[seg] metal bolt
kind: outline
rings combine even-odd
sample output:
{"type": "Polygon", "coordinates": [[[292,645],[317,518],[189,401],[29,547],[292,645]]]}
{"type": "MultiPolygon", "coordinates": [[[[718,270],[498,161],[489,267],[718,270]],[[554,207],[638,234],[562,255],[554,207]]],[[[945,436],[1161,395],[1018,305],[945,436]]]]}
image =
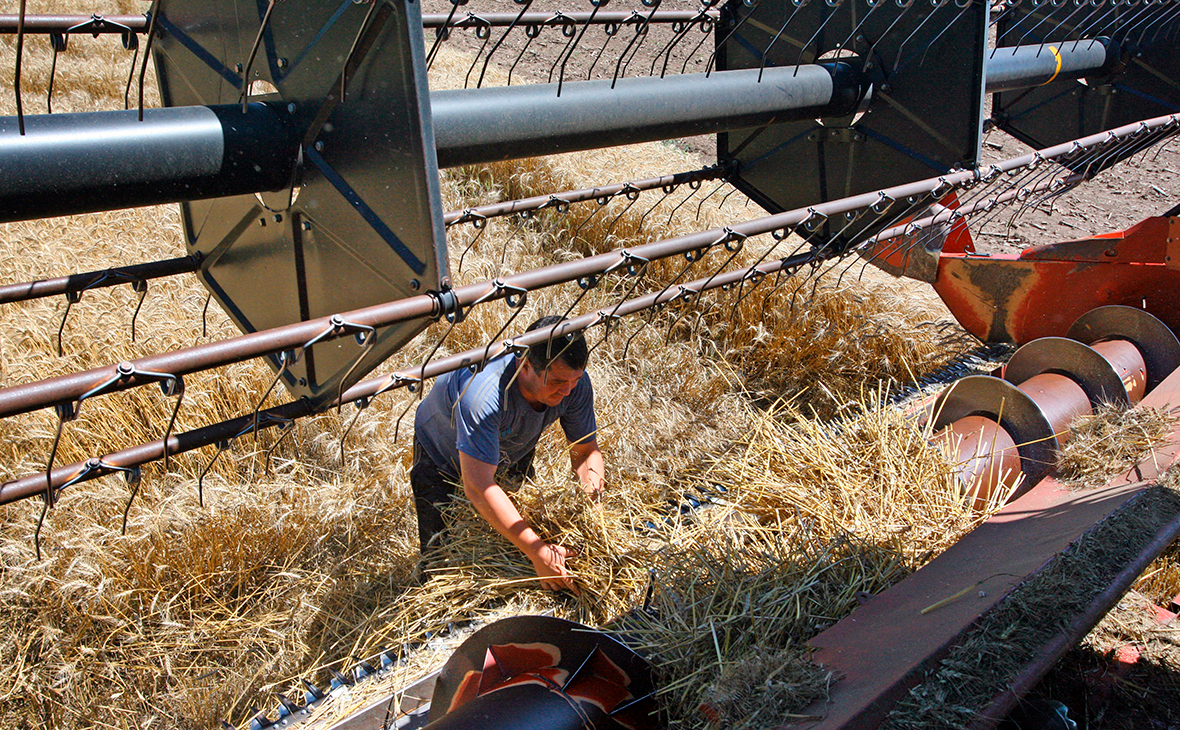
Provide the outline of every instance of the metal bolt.
{"type": "Polygon", "coordinates": [[[411,290],[416,291],[420,288],[421,285],[418,279],[412,279],[409,284],[411,290]]]}
{"type": "Polygon", "coordinates": [[[280,214],[275,214],[273,217],[275,222],[278,223],[282,222],[282,215],[280,214]]]}
{"type": "Polygon", "coordinates": [[[266,225],[266,219],[264,218],[259,218],[259,225],[265,227],[266,225]]]}
{"type": "Polygon", "coordinates": [[[293,114],[297,111],[297,107],[295,103],[288,103],[287,110],[289,113],[293,114]]]}
{"type": "Polygon", "coordinates": [[[283,69],[287,68],[289,62],[287,58],[280,57],[277,61],[278,68],[283,69]]]}
{"type": "Polygon", "coordinates": [[[301,223],[302,230],[306,231],[310,231],[312,227],[311,222],[306,220],[301,223]]]}
{"type": "Polygon", "coordinates": [[[239,74],[243,72],[243,65],[239,63],[240,64],[235,64],[234,68],[236,73],[240,73],[239,74]]]}
{"type": "Polygon", "coordinates": [[[324,147],[324,145],[322,141],[316,141],[314,145],[315,150],[318,151],[323,151],[324,147]]]}
{"type": "Polygon", "coordinates": [[[863,34],[859,34],[855,37],[855,41],[858,43],[862,43],[866,40],[863,34]]]}

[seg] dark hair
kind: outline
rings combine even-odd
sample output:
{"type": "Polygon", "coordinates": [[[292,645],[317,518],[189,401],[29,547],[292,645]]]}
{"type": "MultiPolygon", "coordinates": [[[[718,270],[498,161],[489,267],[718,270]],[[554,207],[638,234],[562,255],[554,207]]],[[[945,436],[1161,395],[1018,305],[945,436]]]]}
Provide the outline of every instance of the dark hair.
{"type": "Polygon", "coordinates": [[[589,355],[587,346],[581,331],[561,335],[553,336],[552,331],[565,318],[550,314],[537,320],[527,327],[526,333],[545,327],[550,328],[550,337],[543,342],[530,346],[527,355],[528,360],[536,372],[543,372],[558,358],[573,370],[585,370],[589,355]]]}

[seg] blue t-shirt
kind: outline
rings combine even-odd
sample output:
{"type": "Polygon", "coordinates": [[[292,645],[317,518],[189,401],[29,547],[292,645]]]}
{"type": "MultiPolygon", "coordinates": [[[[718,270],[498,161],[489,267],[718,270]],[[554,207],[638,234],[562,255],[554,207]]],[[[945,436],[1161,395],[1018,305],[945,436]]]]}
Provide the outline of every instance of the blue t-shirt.
{"type": "Polygon", "coordinates": [[[566,436],[571,442],[586,442],[595,438],[596,422],[590,376],[584,372],[572,391],[558,405],[536,410],[523,397],[515,380],[518,358],[514,355],[498,357],[477,374],[465,368],[441,375],[416,411],[415,436],[432,462],[443,471],[459,477],[459,451],[483,462],[503,466],[515,464],[533,450],[543,430],[559,419],[566,436]]]}

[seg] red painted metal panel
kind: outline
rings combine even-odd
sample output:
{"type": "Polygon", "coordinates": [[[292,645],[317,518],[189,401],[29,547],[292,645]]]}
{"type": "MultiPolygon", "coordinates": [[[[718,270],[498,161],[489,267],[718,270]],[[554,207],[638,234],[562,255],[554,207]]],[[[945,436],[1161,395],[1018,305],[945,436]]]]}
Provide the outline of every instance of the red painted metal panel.
{"type": "Polygon", "coordinates": [[[1175,331],[1180,331],[1180,270],[1174,268],[1168,251],[1180,240],[1180,218],[1153,217],[1143,221],[1128,230],[1027,249],[1019,254],[982,256],[977,254],[944,252],[940,256],[935,289],[964,328],[984,341],[1025,343],[1043,336],[1061,336],[1079,316],[1097,307],[1114,304],[1144,308],[1175,331]]]}

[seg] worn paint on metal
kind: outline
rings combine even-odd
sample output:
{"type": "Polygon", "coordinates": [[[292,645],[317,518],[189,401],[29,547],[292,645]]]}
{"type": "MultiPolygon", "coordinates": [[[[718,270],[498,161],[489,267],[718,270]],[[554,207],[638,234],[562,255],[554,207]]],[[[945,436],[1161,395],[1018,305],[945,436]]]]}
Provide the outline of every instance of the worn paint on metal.
{"type": "Polygon", "coordinates": [[[987,342],[1012,342],[1022,344],[1041,337],[1060,335],[1083,313],[1100,306],[1116,304],[1141,308],[1158,317],[1174,331],[1180,331],[1180,271],[1168,265],[1169,247],[1175,247],[1180,239],[1178,218],[1153,217],[1125,230],[1082,239],[1029,248],[1019,254],[984,256],[944,251],[941,255],[935,289],[964,328],[987,342]]]}

